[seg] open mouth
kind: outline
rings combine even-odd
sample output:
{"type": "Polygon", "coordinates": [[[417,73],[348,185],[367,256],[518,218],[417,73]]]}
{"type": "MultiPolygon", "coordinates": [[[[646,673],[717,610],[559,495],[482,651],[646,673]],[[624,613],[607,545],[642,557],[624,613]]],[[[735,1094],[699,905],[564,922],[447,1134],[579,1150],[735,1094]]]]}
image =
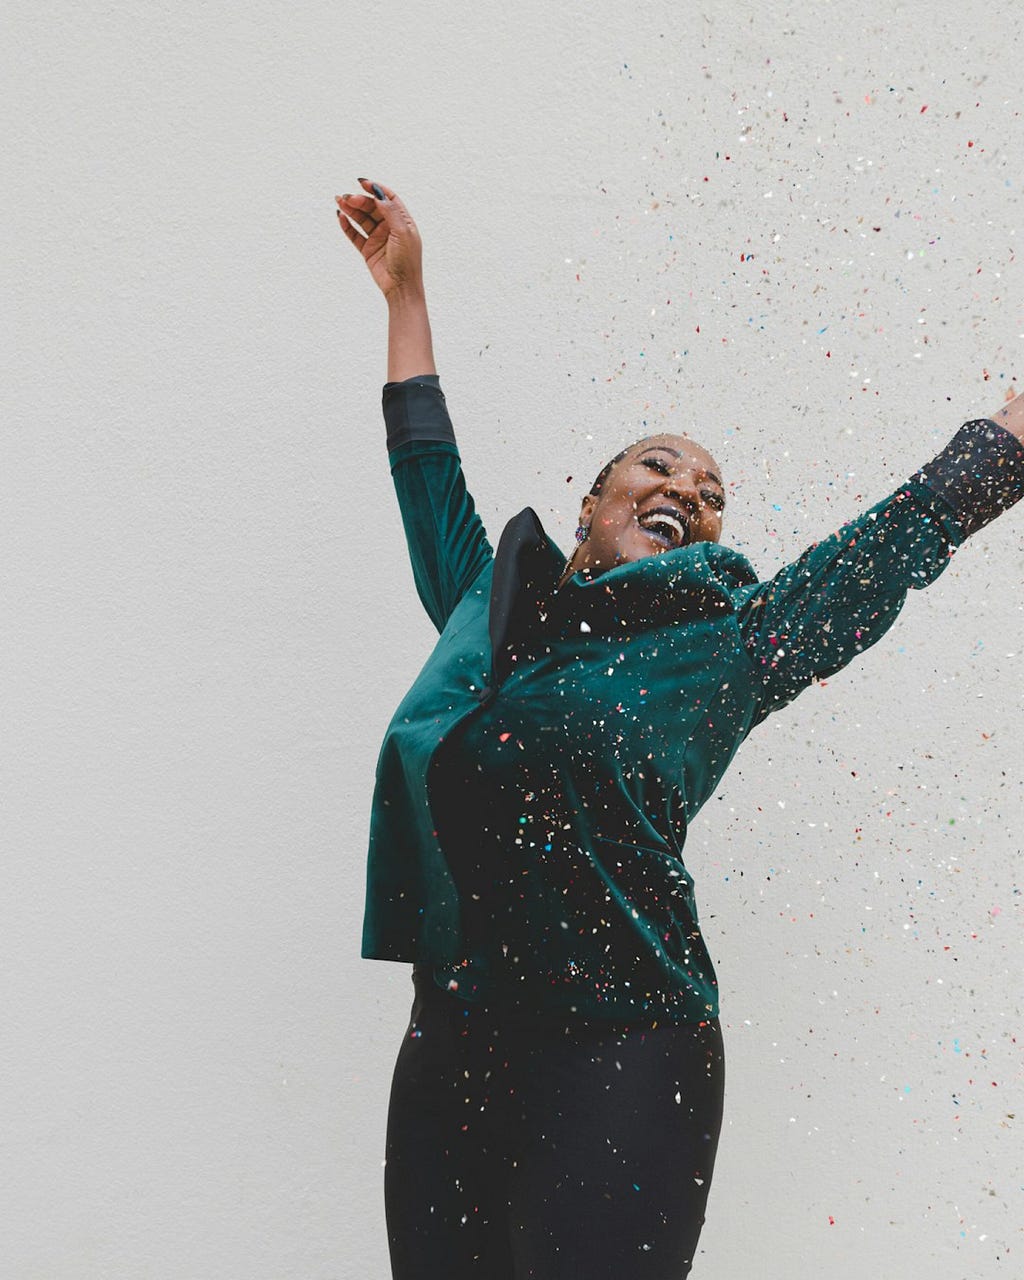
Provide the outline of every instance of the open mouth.
{"type": "Polygon", "coordinates": [[[664,549],[672,549],[683,545],[687,538],[687,524],[678,511],[662,505],[636,517],[638,525],[651,539],[664,549]]]}

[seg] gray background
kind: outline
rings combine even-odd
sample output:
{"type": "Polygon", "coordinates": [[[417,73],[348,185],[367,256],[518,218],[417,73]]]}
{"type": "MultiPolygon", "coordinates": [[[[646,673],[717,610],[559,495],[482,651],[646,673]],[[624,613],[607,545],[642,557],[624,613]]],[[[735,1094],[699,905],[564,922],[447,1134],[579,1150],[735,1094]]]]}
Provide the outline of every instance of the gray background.
{"type": "MultiPolygon", "coordinates": [[[[580,499],[603,460],[646,430],[690,430],[724,466],[732,498],[725,536],[767,574],[902,480],[969,418],[999,409],[1020,369],[1021,7],[997,3],[640,4],[452,4],[14,2],[3,61],[5,288],[3,489],[0,1224],[3,1280],[385,1280],[382,1156],[390,1073],[410,1011],[409,967],[359,959],[369,796],[380,735],[434,639],[412,589],[383,443],[386,315],[381,296],[334,220],[332,197],[365,173],[395,186],[420,224],[437,359],[470,482],[492,537],[527,502],[568,551],[580,499]]],[[[1021,513],[1015,511],[976,536],[871,654],[757,730],[693,828],[687,850],[721,983],[729,1068],[726,1122],[696,1277],[1009,1277],[1024,1254],[1021,905],[1021,513]]]]}

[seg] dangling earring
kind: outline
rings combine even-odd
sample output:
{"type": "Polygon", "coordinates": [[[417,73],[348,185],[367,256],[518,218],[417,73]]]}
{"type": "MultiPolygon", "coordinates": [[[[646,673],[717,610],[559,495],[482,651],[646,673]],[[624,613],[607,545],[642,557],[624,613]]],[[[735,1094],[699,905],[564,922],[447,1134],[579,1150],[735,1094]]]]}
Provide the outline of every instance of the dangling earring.
{"type": "Polygon", "coordinates": [[[589,538],[589,527],[581,522],[577,526],[575,537],[577,547],[566,561],[562,574],[555,589],[556,591],[562,587],[571,575],[572,569],[572,564],[579,546],[589,538]]]}

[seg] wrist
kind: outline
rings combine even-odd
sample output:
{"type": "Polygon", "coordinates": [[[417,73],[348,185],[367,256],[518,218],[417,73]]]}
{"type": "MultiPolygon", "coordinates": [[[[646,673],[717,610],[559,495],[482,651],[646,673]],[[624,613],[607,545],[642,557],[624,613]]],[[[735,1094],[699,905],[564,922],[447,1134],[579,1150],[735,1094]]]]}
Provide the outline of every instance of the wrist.
{"type": "Polygon", "coordinates": [[[991,420],[1011,433],[1024,443],[1024,394],[1019,394],[991,415],[991,420]]]}
{"type": "Polygon", "coordinates": [[[426,304],[425,291],[422,280],[419,280],[394,286],[385,296],[390,311],[399,311],[424,308],[426,304]]]}

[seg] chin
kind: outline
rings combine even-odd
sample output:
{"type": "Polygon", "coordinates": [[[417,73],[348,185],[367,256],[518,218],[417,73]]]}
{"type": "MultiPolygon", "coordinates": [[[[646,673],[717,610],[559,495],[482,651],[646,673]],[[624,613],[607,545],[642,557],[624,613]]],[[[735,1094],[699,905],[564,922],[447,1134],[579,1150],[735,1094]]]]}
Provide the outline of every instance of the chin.
{"type": "Polygon", "coordinates": [[[625,558],[631,560],[638,560],[668,554],[679,549],[684,546],[688,545],[688,540],[674,546],[663,546],[650,539],[644,538],[634,552],[632,548],[625,558]]]}

